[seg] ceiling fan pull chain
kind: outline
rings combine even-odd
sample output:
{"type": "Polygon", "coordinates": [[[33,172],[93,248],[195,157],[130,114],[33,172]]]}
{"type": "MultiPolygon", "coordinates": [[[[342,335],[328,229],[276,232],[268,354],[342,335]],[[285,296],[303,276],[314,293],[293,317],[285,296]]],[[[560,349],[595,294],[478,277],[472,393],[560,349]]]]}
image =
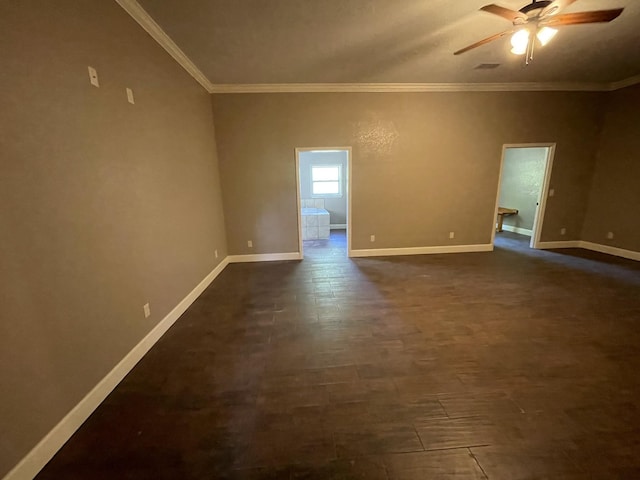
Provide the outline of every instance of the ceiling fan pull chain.
{"type": "Polygon", "coordinates": [[[525,64],[528,66],[533,60],[535,45],[536,40],[536,36],[534,35],[530,35],[527,47],[526,57],[525,60],[525,64]]]}

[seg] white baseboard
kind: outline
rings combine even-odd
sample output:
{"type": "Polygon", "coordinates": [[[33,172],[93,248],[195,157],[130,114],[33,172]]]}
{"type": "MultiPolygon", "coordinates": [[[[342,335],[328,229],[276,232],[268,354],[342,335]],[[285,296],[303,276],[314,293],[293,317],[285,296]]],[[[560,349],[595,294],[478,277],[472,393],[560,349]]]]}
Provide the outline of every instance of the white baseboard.
{"type": "Polygon", "coordinates": [[[443,254],[446,253],[459,253],[482,252],[493,251],[493,244],[479,244],[477,245],[460,245],[440,246],[418,247],[396,248],[370,249],[351,250],[350,255],[352,257],[394,256],[401,255],[443,254]]]}
{"type": "Polygon", "coordinates": [[[292,252],[288,253],[280,253],[260,254],[238,255],[231,255],[227,257],[229,263],[236,263],[259,262],[275,261],[292,260],[302,260],[302,255],[298,252],[292,252]]]}
{"type": "Polygon", "coordinates": [[[585,241],[580,241],[580,247],[586,249],[598,252],[612,255],[629,259],[637,261],[640,261],[640,252],[633,251],[611,246],[599,244],[594,243],[585,241]]]}
{"type": "Polygon", "coordinates": [[[571,248],[581,248],[607,254],[629,259],[633,260],[640,261],[640,252],[633,251],[611,246],[593,243],[591,242],[579,240],[573,240],[571,241],[563,241],[539,242],[537,248],[542,249],[571,248]]]}
{"type": "Polygon", "coordinates": [[[345,229],[347,228],[347,224],[330,224],[330,230],[345,229]]]}
{"type": "Polygon", "coordinates": [[[532,230],[514,226],[510,225],[503,224],[503,227],[502,225],[503,230],[519,234],[528,236],[532,236],[532,230]]]}
{"type": "Polygon", "coordinates": [[[223,270],[229,261],[225,259],[216,267],[118,363],[57,425],[5,476],[3,480],[22,480],[34,478],[38,473],[113,390],[162,336],[223,270]]]}
{"type": "Polygon", "coordinates": [[[536,248],[541,249],[549,249],[570,248],[581,248],[581,242],[577,240],[572,240],[570,241],[556,241],[538,242],[536,248]]]}

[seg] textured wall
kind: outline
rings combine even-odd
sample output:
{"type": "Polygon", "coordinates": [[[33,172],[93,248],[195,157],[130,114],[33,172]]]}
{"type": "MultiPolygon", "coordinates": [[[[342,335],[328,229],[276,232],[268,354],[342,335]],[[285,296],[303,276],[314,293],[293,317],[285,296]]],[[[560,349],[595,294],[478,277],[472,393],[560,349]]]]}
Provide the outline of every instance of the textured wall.
{"type": "Polygon", "coordinates": [[[506,143],[558,142],[551,183],[557,195],[549,199],[541,240],[578,239],[582,226],[597,141],[602,94],[557,92],[470,93],[414,93],[276,94],[212,95],[230,252],[235,254],[293,252],[298,250],[295,191],[295,147],[352,146],[352,245],[353,249],[491,243],[502,145],[506,143]],[[254,239],[254,250],[246,247],[246,239],[254,239]],[[559,229],[567,227],[567,236],[559,237],[559,229]],[[377,236],[375,245],[368,242],[371,233],[377,236]],[[456,231],[455,239],[449,240],[448,231],[456,231]]]}
{"type": "Polygon", "coordinates": [[[499,202],[500,206],[518,209],[518,215],[504,217],[504,224],[528,230],[532,230],[544,178],[544,173],[547,155],[549,148],[544,148],[532,147],[528,148],[507,148],[505,152],[500,190],[499,202]]]}
{"type": "Polygon", "coordinates": [[[58,423],[161,319],[215,267],[214,248],[225,258],[226,247],[209,95],[113,1],[58,0],[54,2],[6,1],[0,4],[0,243],[0,445],[0,478],[58,423]],[[90,87],[87,69],[88,64],[98,69],[101,88],[90,87]],[[135,91],[136,105],[126,102],[125,86],[135,91]],[[141,306],[150,301],[152,316],[145,320],[141,306]]]}
{"type": "Polygon", "coordinates": [[[601,139],[582,237],[584,240],[640,252],[640,84],[608,94],[604,124],[601,139]],[[610,240],[606,238],[607,232],[614,232],[614,238],[610,240]]]}
{"type": "Polygon", "coordinates": [[[336,198],[329,197],[324,199],[325,209],[329,211],[331,224],[347,224],[347,151],[343,152],[300,152],[300,178],[301,198],[312,198],[311,191],[311,165],[341,164],[342,168],[342,176],[341,180],[343,196],[336,198]]]}

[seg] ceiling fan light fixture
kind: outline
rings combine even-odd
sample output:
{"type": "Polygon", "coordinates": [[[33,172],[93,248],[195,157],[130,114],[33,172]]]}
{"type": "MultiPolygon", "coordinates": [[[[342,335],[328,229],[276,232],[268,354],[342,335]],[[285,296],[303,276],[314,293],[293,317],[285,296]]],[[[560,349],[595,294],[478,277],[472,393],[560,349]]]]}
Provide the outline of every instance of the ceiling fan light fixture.
{"type": "Polygon", "coordinates": [[[537,37],[543,47],[552,40],[556,34],[557,34],[558,30],[553,28],[547,27],[546,26],[537,31],[537,37]]]}
{"type": "Polygon", "coordinates": [[[515,27],[490,36],[465,47],[454,52],[454,55],[459,55],[511,34],[511,53],[518,55],[525,55],[525,64],[529,65],[533,60],[535,48],[539,46],[545,46],[554,38],[557,33],[556,27],[562,27],[568,25],[590,24],[611,22],[620,16],[625,7],[612,9],[577,12],[561,14],[564,9],[572,4],[577,0],[529,0],[532,2],[518,10],[503,7],[496,4],[485,5],[480,10],[510,21],[515,27]]]}
{"type": "Polygon", "coordinates": [[[511,39],[511,43],[512,47],[511,52],[517,55],[523,55],[526,53],[529,41],[530,32],[526,29],[521,29],[514,33],[511,39]]]}

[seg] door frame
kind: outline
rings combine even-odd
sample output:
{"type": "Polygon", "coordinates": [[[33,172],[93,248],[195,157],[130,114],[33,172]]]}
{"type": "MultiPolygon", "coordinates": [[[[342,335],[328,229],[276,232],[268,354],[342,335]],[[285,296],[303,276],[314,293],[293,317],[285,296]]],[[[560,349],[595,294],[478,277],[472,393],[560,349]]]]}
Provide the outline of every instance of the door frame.
{"type": "Polygon", "coordinates": [[[495,207],[492,226],[491,243],[494,246],[496,229],[496,223],[504,164],[506,150],[510,148],[548,148],[547,157],[545,162],[544,175],[533,225],[530,243],[530,248],[538,249],[540,244],[540,237],[543,225],[546,208],[546,201],[549,195],[550,180],[552,171],[556,147],[556,142],[549,142],[547,143],[534,143],[504,144],[502,148],[502,153],[498,181],[495,207]]]}
{"type": "Polygon", "coordinates": [[[352,188],[352,147],[348,146],[332,147],[324,146],[326,147],[295,147],[296,191],[297,216],[298,232],[299,258],[304,259],[302,234],[301,205],[300,165],[300,153],[305,152],[334,150],[347,151],[346,174],[346,180],[347,224],[346,234],[347,246],[347,258],[352,256],[351,240],[352,218],[351,204],[352,188]]]}

